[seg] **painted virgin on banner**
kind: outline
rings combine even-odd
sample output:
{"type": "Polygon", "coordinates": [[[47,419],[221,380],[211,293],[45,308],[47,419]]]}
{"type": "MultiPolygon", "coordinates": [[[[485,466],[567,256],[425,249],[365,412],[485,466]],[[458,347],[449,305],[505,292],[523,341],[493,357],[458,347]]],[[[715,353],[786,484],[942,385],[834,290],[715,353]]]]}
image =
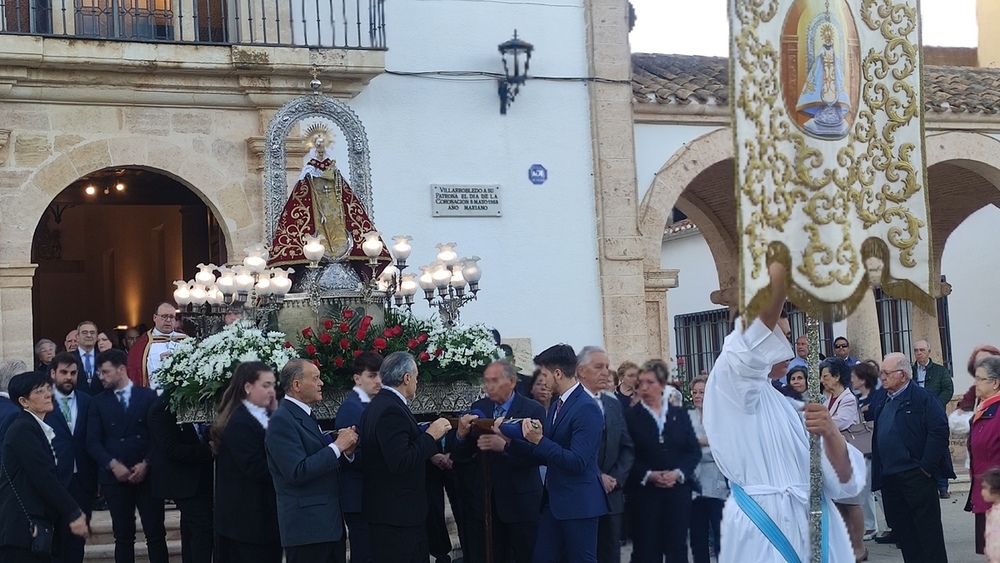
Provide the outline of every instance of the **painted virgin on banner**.
{"type": "Polygon", "coordinates": [[[848,316],[869,289],[868,267],[879,267],[883,289],[891,295],[912,300],[924,309],[932,307],[932,257],[924,159],[919,18],[916,0],[730,0],[732,36],[731,79],[739,229],[741,236],[741,312],[752,316],[765,298],[768,284],[767,263],[775,258],[786,263],[791,277],[790,297],[801,309],[828,322],[848,316]]]}

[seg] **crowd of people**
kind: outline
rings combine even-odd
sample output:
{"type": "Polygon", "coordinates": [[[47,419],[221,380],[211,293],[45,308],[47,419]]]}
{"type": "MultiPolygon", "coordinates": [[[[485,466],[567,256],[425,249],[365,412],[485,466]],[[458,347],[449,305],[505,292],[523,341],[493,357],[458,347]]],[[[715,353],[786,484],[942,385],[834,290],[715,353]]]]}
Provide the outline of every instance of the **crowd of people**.
{"type": "MultiPolygon", "coordinates": [[[[167,562],[165,503],[173,501],[180,513],[182,559],[186,562],[348,562],[448,562],[458,546],[466,563],[620,562],[623,544],[632,541],[632,563],[696,561],[777,561],[792,551],[808,558],[808,434],[819,435],[823,444],[824,548],[831,563],[867,560],[866,540],[897,543],[905,562],[947,562],[939,503],[953,477],[945,405],[953,393],[951,373],[931,360],[928,342],[916,341],[913,360],[893,352],[880,361],[854,359],[845,337],[834,340],[834,355],[820,362],[823,398],[809,401],[804,339],[791,340],[780,272],[772,273],[772,300],[751,323],[738,319],[711,372],[689,381],[687,398],[673,386],[670,366],[659,360],[613,366],[601,347],[556,345],[535,356],[531,377],[505,359],[488,364],[481,375],[485,396],[465,411],[424,419],[408,408],[419,391],[417,362],[408,353],[360,353],[354,363],[354,384],[332,421],[317,422],[311,410],[323,397],[323,381],[315,364],[296,358],[276,372],[261,362],[240,363],[221,398],[213,424],[180,423],[157,388],[158,367],[181,339],[171,303],[157,306],[151,330],[131,330],[119,348],[90,321],[80,322],[60,350],[50,339],[37,342],[35,370],[17,361],[0,364],[0,517],[0,562],[82,561],[90,518],[98,501],[110,510],[117,563],[134,561],[137,511],[151,562],[167,562]],[[457,523],[459,545],[453,546],[445,520],[446,498],[457,523]],[[869,433],[870,446],[849,446],[845,434],[869,433]],[[875,518],[881,506],[886,525],[875,518]]],[[[970,414],[969,443],[973,484],[967,509],[975,514],[976,552],[997,555],[1000,545],[1000,433],[1000,349],[982,345],[969,358],[968,369],[976,382],[958,405],[970,414]]]]}

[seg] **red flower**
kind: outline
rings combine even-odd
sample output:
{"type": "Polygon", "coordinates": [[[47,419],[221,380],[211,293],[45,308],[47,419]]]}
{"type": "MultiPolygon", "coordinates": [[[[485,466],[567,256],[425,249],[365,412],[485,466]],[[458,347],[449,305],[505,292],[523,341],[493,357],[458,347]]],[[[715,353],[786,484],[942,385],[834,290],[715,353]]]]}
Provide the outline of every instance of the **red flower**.
{"type": "Polygon", "coordinates": [[[418,357],[421,362],[426,362],[430,360],[431,358],[430,354],[429,354],[425,351],[420,353],[418,357]]]}
{"type": "Polygon", "coordinates": [[[370,316],[365,316],[362,320],[360,326],[362,329],[367,330],[374,319],[370,316]]]}
{"type": "Polygon", "coordinates": [[[382,338],[376,338],[374,341],[374,348],[379,351],[380,351],[386,348],[387,344],[386,340],[382,338]]]}
{"type": "Polygon", "coordinates": [[[321,364],[318,359],[313,359],[312,362],[317,368],[321,368],[321,364]]]}
{"type": "Polygon", "coordinates": [[[685,365],[685,359],[682,357],[678,358],[677,359],[677,364],[678,366],[682,366],[685,365]]]}
{"type": "Polygon", "coordinates": [[[428,337],[426,333],[420,333],[417,337],[417,341],[422,344],[427,341],[428,337]]]}
{"type": "Polygon", "coordinates": [[[355,358],[362,354],[363,352],[363,350],[358,349],[360,350],[355,350],[353,351],[353,355],[355,358]]]}
{"type": "Polygon", "coordinates": [[[391,329],[394,336],[398,336],[402,334],[403,333],[403,329],[400,325],[396,325],[391,329]]]}
{"type": "Polygon", "coordinates": [[[312,355],[316,354],[317,350],[315,346],[314,345],[310,343],[305,346],[305,350],[307,354],[312,355]]]}
{"type": "Polygon", "coordinates": [[[390,338],[395,335],[394,334],[394,330],[390,328],[386,328],[383,332],[383,334],[386,338],[390,338]]]}
{"type": "Polygon", "coordinates": [[[434,351],[434,355],[435,357],[439,357],[442,353],[443,355],[443,350],[439,348],[434,351]]]}
{"type": "Polygon", "coordinates": [[[307,327],[303,329],[302,329],[301,333],[304,337],[309,338],[313,337],[313,331],[311,327],[307,327]]]}
{"type": "Polygon", "coordinates": [[[291,342],[287,341],[285,343],[285,348],[293,348],[293,344],[291,342]]]}
{"type": "Polygon", "coordinates": [[[339,368],[343,366],[344,362],[343,358],[339,357],[335,357],[333,362],[335,366],[339,368]]]}
{"type": "Polygon", "coordinates": [[[344,350],[349,349],[350,345],[350,341],[346,338],[342,338],[339,342],[341,348],[346,349],[344,350]]]}
{"type": "Polygon", "coordinates": [[[353,311],[349,309],[345,309],[342,313],[343,318],[345,319],[349,319],[353,318],[354,314],[354,312],[353,311]]]}
{"type": "Polygon", "coordinates": [[[367,334],[366,329],[362,328],[357,331],[355,335],[356,339],[356,340],[361,341],[365,339],[367,334]]]}
{"type": "Polygon", "coordinates": [[[327,319],[325,320],[324,321],[324,326],[326,330],[332,330],[334,323],[332,319],[327,319]]]}
{"type": "Polygon", "coordinates": [[[345,334],[350,331],[349,330],[350,328],[347,322],[341,322],[338,327],[340,332],[345,334]]]}
{"type": "Polygon", "coordinates": [[[332,341],[332,337],[329,333],[325,332],[321,334],[319,339],[321,343],[326,344],[330,344],[332,341]]]}
{"type": "Polygon", "coordinates": [[[415,339],[412,338],[408,340],[407,347],[412,350],[419,346],[420,343],[415,339]]]}

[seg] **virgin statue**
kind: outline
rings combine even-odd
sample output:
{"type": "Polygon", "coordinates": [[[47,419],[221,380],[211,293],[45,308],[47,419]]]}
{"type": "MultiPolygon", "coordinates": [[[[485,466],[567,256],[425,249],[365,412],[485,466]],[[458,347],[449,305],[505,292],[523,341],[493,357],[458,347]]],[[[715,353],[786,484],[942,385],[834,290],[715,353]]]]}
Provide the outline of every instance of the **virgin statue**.
{"type": "Polygon", "coordinates": [[[828,22],[819,26],[819,33],[822,43],[818,52],[809,62],[804,85],[796,106],[798,112],[812,117],[803,126],[807,132],[819,137],[830,138],[838,138],[845,135],[849,127],[846,118],[852,108],[849,92],[846,87],[844,76],[843,62],[838,58],[835,46],[835,30],[833,25],[828,22]]]}
{"type": "MultiPolygon", "coordinates": [[[[364,206],[340,173],[327,150],[332,135],[324,128],[313,127],[307,131],[311,147],[298,180],[291,192],[278,221],[269,254],[269,267],[280,267],[308,263],[303,250],[303,236],[310,235],[321,237],[326,250],[324,262],[348,262],[363,279],[373,275],[361,246],[365,234],[376,230],[364,206]]],[[[379,263],[389,263],[390,257],[384,245],[379,263]]]]}

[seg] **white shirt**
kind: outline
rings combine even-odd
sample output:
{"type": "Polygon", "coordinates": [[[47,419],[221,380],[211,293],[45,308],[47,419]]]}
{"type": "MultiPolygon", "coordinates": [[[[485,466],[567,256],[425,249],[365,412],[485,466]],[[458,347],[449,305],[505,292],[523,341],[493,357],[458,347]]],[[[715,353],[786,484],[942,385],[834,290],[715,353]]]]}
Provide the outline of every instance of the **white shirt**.
{"type": "Polygon", "coordinates": [[[362,403],[365,404],[369,403],[371,401],[371,397],[359,386],[354,386],[353,390],[359,397],[362,403]]]}
{"type": "MultiPolygon", "coordinates": [[[[561,400],[564,406],[570,395],[581,385],[578,380],[576,383],[563,393],[559,396],[558,400],[561,400]]],[[[556,420],[557,412],[554,412],[553,418],[553,422],[556,420]]]]}
{"type": "MultiPolygon", "coordinates": [[[[741,485],[780,528],[803,561],[809,561],[809,439],[801,415],[770,383],[768,375],[773,365],[794,355],[790,345],[780,330],[771,331],[757,318],[744,332],[742,319],[738,319],[735,330],[725,339],[722,351],[707,382],[703,414],[703,421],[715,461],[722,472],[731,482],[741,485]]],[[[829,546],[829,563],[853,563],[855,559],[845,527],[832,501],[860,494],[866,482],[865,459],[855,447],[847,446],[853,474],[847,483],[841,483],[828,459],[821,455],[823,480],[830,529],[829,546]]],[[[726,502],[723,514],[723,535],[719,563],[782,561],[780,554],[737,505],[733,497],[726,502]]]]}
{"type": "Polygon", "coordinates": [[[134,385],[130,379],[127,384],[123,389],[114,391],[116,400],[120,401],[119,397],[123,397],[126,403],[126,405],[130,405],[131,401],[131,392],[134,386],[134,385]]]}
{"type": "MultiPolygon", "coordinates": [[[[306,412],[307,415],[311,416],[311,407],[293,397],[286,395],[284,400],[289,401],[296,405],[306,412]]],[[[337,445],[332,443],[327,446],[335,452],[336,457],[340,457],[341,451],[337,445]]],[[[317,421],[317,429],[319,427],[317,421]]],[[[320,430],[322,434],[322,430],[320,429],[320,430]]]]}
{"type": "Polygon", "coordinates": [[[56,402],[56,410],[60,416],[64,416],[62,408],[65,400],[69,398],[69,408],[71,416],[67,423],[70,430],[71,434],[75,433],[75,426],[78,419],[78,407],[76,394],[75,390],[68,395],[66,395],[54,387],[53,391],[56,402]]]}
{"type": "Polygon", "coordinates": [[[81,359],[81,366],[83,369],[88,385],[90,382],[90,378],[97,374],[98,370],[96,363],[97,348],[95,347],[88,352],[81,348],[77,350],[81,359]],[[86,374],[87,359],[88,355],[90,360],[91,373],[86,374]]]}
{"type": "Polygon", "coordinates": [[[26,410],[24,412],[29,412],[34,418],[41,428],[43,432],[49,443],[50,447],[55,436],[55,431],[33,412],[26,410]]]}
{"type": "Polygon", "coordinates": [[[603,402],[601,398],[601,393],[600,391],[596,393],[591,393],[589,389],[584,386],[584,390],[595,400],[603,415],[605,414],[603,402]]]}
{"type": "Polygon", "coordinates": [[[242,402],[249,413],[261,424],[264,429],[267,429],[269,420],[266,409],[258,406],[245,399],[242,402]]]}
{"type": "Polygon", "coordinates": [[[150,387],[159,392],[160,388],[158,382],[154,376],[156,371],[158,371],[162,365],[161,355],[166,352],[171,352],[177,347],[178,342],[171,340],[182,336],[182,333],[175,331],[168,334],[160,331],[154,328],[150,336],[150,340],[155,336],[167,337],[172,338],[166,342],[151,342],[149,346],[149,351],[147,359],[147,371],[149,378],[149,383],[150,387]]]}
{"type": "Polygon", "coordinates": [[[409,403],[407,399],[397,389],[392,387],[387,386],[382,388],[387,390],[390,391],[396,395],[402,400],[404,404],[408,406],[409,403]]]}

